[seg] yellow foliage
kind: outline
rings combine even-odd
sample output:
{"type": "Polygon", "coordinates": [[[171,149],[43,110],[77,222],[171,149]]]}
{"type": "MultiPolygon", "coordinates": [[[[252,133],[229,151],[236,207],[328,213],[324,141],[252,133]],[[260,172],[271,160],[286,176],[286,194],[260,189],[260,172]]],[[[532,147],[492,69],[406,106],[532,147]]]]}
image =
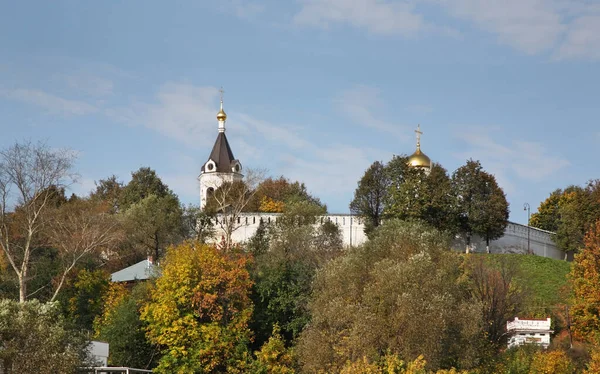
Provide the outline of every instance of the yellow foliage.
{"type": "Polygon", "coordinates": [[[590,362],[588,363],[587,368],[583,373],[584,374],[595,374],[600,373],[600,349],[595,349],[592,353],[590,362]]]}
{"type": "Polygon", "coordinates": [[[287,349],[280,334],[280,329],[278,325],[275,325],[271,336],[268,341],[263,344],[260,351],[256,351],[256,359],[258,366],[269,374],[293,374],[296,372],[293,368],[294,360],[291,350],[287,349]]]}
{"type": "Polygon", "coordinates": [[[102,315],[97,317],[94,321],[95,338],[97,337],[100,331],[101,326],[105,326],[112,323],[113,313],[117,305],[126,297],[128,293],[127,289],[123,283],[111,283],[107,292],[104,298],[104,306],[102,315]]]}
{"type": "Polygon", "coordinates": [[[549,351],[544,352],[539,352],[535,354],[530,369],[530,374],[568,374],[573,373],[573,366],[568,356],[562,351],[549,351]]]}
{"type": "Polygon", "coordinates": [[[158,278],[149,303],[142,310],[142,320],[148,323],[147,335],[150,341],[164,347],[163,355],[156,370],[157,373],[225,372],[232,373],[243,372],[249,355],[244,350],[250,337],[250,332],[247,325],[252,312],[252,305],[248,295],[252,284],[246,267],[248,257],[242,253],[223,252],[212,246],[191,242],[187,242],[169,249],[162,265],[162,276],[158,278]]]}
{"type": "Polygon", "coordinates": [[[263,196],[260,202],[259,210],[260,212],[275,213],[282,213],[284,210],[285,206],[284,202],[275,200],[267,196],[263,196]]]}
{"type": "Polygon", "coordinates": [[[436,372],[428,371],[425,369],[426,361],[422,355],[413,361],[406,363],[400,359],[397,355],[387,354],[378,362],[372,362],[365,357],[359,360],[352,362],[348,362],[341,371],[341,374],[429,374],[468,374],[468,371],[457,371],[456,369],[444,370],[440,370],[436,372]]]}

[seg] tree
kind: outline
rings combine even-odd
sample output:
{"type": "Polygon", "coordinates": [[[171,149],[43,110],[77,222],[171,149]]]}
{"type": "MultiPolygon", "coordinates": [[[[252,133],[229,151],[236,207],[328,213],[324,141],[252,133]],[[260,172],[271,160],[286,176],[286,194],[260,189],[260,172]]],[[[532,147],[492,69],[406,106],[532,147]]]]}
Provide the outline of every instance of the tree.
{"type": "Polygon", "coordinates": [[[294,374],[295,372],[294,367],[295,361],[292,350],[286,347],[280,332],[279,325],[274,325],[272,335],[263,345],[259,351],[255,352],[256,358],[255,362],[253,363],[252,372],[258,374],[294,374]]]}
{"type": "Polygon", "coordinates": [[[69,285],[61,295],[58,300],[63,308],[65,316],[80,330],[93,331],[93,322],[102,312],[104,305],[104,295],[109,290],[110,274],[104,270],[95,270],[81,269],[73,278],[69,285]]]}
{"type": "Polygon", "coordinates": [[[68,276],[85,257],[93,255],[108,257],[114,252],[116,246],[120,243],[124,236],[118,222],[114,216],[110,214],[110,207],[104,203],[85,199],[78,199],[52,211],[50,217],[52,221],[52,227],[44,233],[48,238],[48,243],[58,250],[58,257],[60,265],[60,274],[50,301],[54,301],[61,290],[68,276]]]}
{"type": "Polygon", "coordinates": [[[465,266],[467,275],[471,284],[469,288],[474,300],[480,304],[482,308],[483,328],[486,338],[494,349],[504,346],[506,342],[505,330],[507,321],[517,315],[521,310],[522,302],[524,297],[522,289],[516,286],[515,281],[517,270],[514,264],[505,258],[500,258],[496,262],[486,257],[474,255],[467,258],[465,266]]]}
{"type": "Polygon", "coordinates": [[[58,303],[41,303],[35,300],[18,303],[4,298],[0,303],[0,343],[3,347],[0,351],[0,363],[5,372],[11,374],[29,374],[46,373],[69,374],[73,373],[77,367],[84,366],[87,342],[78,332],[68,330],[61,314],[58,303]]]}
{"type": "Polygon", "coordinates": [[[183,212],[176,196],[169,194],[161,197],[153,194],[151,194],[143,199],[130,205],[123,215],[128,233],[129,239],[138,252],[143,252],[145,256],[153,255],[155,259],[160,258],[165,248],[172,244],[176,244],[182,240],[184,234],[183,229],[183,212]]]}
{"type": "MultiPolygon", "coordinates": [[[[551,193],[549,197],[545,201],[541,202],[536,213],[531,214],[529,225],[548,231],[555,232],[558,230],[560,219],[559,214],[559,210],[561,203],[564,199],[564,195],[562,189],[557,189],[551,193]]],[[[571,186],[574,188],[579,188],[575,186],[571,186]]]]}
{"type": "Polygon", "coordinates": [[[254,283],[252,297],[255,307],[250,327],[255,333],[254,347],[259,348],[270,335],[275,325],[279,326],[283,338],[288,346],[299,335],[310,319],[308,308],[314,278],[318,270],[331,259],[342,253],[343,246],[339,229],[335,224],[327,221],[320,225],[316,225],[315,215],[319,213],[321,208],[308,202],[292,204],[276,223],[259,229],[248,245],[256,257],[251,273],[254,283]]]}
{"type": "Polygon", "coordinates": [[[390,219],[419,219],[440,230],[456,232],[456,214],[453,203],[450,180],[445,169],[438,164],[434,164],[428,173],[421,169],[412,167],[408,164],[408,158],[404,156],[395,156],[386,166],[386,172],[390,181],[385,199],[384,216],[390,219]]]}
{"type": "Polygon", "coordinates": [[[50,203],[60,189],[67,185],[74,177],[70,174],[74,158],[73,154],[66,150],[55,150],[42,143],[35,144],[29,143],[17,143],[7,149],[0,151],[0,245],[7,259],[18,278],[20,303],[27,299],[27,284],[32,253],[37,248],[40,234],[42,230],[47,223],[46,214],[50,207],[50,203]]]}
{"type": "Polygon", "coordinates": [[[121,199],[121,194],[123,193],[124,187],[123,182],[119,181],[115,174],[106,179],[102,179],[95,182],[96,189],[90,193],[90,198],[95,201],[103,201],[109,204],[112,213],[116,213],[119,212],[119,202],[121,199]]]}
{"type": "Polygon", "coordinates": [[[182,219],[183,227],[183,237],[187,239],[192,239],[202,243],[206,243],[208,239],[213,237],[215,232],[214,227],[213,217],[196,205],[189,204],[188,206],[183,208],[183,215],[182,219]]]}
{"type": "Polygon", "coordinates": [[[310,194],[304,184],[297,181],[293,182],[281,175],[278,179],[268,178],[261,181],[256,188],[256,192],[245,208],[246,212],[259,212],[280,213],[284,212],[287,206],[300,202],[307,202],[322,208],[323,213],[327,212],[327,207],[316,197],[310,194]]]}
{"type": "Polygon", "coordinates": [[[216,189],[208,199],[205,209],[209,214],[213,215],[220,214],[216,218],[216,225],[219,226],[224,235],[223,240],[225,248],[232,248],[232,236],[235,231],[243,225],[240,218],[241,214],[245,211],[247,206],[252,200],[257,191],[257,187],[264,178],[264,172],[257,170],[248,170],[242,181],[226,182],[216,189]]]}
{"type": "Polygon", "coordinates": [[[600,262],[600,221],[597,221],[595,225],[588,233],[585,238],[585,245],[582,251],[575,255],[575,260],[569,277],[573,290],[572,310],[571,308],[573,329],[576,334],[589,341],[600,343],[600,270],[599,266],[600,262]]]}
{"type": "Polygon", "coordinates": [[[150,343],[146,337],[146,331],[147,325],[140,318],[141,309],[149,299],[150,284],[146,283],[139,283],[129,292],[121,284],[113,284],[110,291],[104,300],[105,307],[101,316],[97,318],[94,324],[96,338],[109,343],[110,347],[109,365],[120,366],[150,369],[156,366],[160,357],[157,346],[150,343]]]}
{"type": "Polygon", "coordinates": [[[508,223],[509,211],[505,195],[502,189],[498,186],[494,176],[484,171],[479,161],[468,160],[466,164],[455,171],[452,177],[452,187],[455,195],[460,229],[467,237],[467,247],[470,247],[471,236],[476,233],[486,240],[487,251],[489,252],[489,242],[503,236],[508,223]]]}
{"type": "MultiPolygon", "coordinates": [[[[119,205],[121,209],[126,210],[133,204],[141,201],[150,195],[154,195],[160,198],[168,196],[176,197],[172,191],[162,181],[158,176],[155,171],[148,167],[142,167],[132,174],[132,180],[125,186],[120,194],[120,200],[119,205]]],[[[108,184],[112,190],[118,190],[118,182],[110,179],[104,184],[108,184]]]]}
{"type": "Polygon", "coordinates": [[[250,332],[248,322],[252,313],[252,304],[249,297],[251,282],[247,269],[248,256],[232,250],[223,252],[212,246],[191,242],[186,242],[178,246],[170,248],[162,264],[162,274],[151,293],[150,302],[145,305],[142,312],[142,320],[148,324],[148,337],[152,343],[157,344],[162,348],[163,355],[155,372],[160,373],[238,372],[244,368],[248,361],[247,345],[250,339],[250,332]]]}
{"type": "Polygon", "coordinates": [[[348,250],[345,255],[331,261],[318,273],[310,306],[311,322],[301,335],[298,347],[299,359],[306,372],[339,372],[346,363],[366,356],[370,361],[387,352],[409,362],[423,355],[431,368],[459,366],[465,368],[474,366],[478,354],[481,319],[479,305],[471,300],[461,273],[461,258],[449,250],[449,238],[421,223],[389,220],[378,229],[373,239],[363,246],[348,250]],[[414,321],[428,321],[423,324],[414,321]]]}
{"type": "Polygon", "coordinates": [[[354,194],[354,198],[350,204],[350,211],[354,214],[359,216],[365,220],[365,233],[370,234],[374,229],[380,225],[384,208],[384,203],[390,182],[389,175],[386,173],[384,164],[376,160],[365,172],[365,173],[358,183],[358,186],[354,194]]]}

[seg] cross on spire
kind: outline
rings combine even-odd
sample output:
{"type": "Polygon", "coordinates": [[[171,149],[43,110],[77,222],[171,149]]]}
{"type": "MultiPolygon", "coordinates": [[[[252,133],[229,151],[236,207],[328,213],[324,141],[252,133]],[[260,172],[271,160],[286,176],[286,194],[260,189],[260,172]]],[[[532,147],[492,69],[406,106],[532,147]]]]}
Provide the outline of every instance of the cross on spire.
{"type": "Polygon", "coordinates": [[[220,98],[221,108],[222,110],[223,100],[224,92],[225,92],[222,86],[219,91],[220,93],[220,98]]]}
{"type": "Polygon", "coordinates": [[[420,145],[420,140],[421,136],[423,133],[420,129],[420,123],[415,131],[417,140],[417,146],[419,149],[420,145]]]}

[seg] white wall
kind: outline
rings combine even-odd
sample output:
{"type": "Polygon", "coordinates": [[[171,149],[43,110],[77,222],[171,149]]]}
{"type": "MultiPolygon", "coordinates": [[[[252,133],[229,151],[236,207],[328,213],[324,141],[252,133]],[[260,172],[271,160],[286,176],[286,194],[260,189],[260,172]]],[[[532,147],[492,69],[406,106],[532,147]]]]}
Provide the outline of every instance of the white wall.
{"type": "MultiPolygon", "coordinates": [[[[507,226],[504,236],[499,239],[490,242],[490,253],[512,253],[527,254],[527,234],[529,230],[529,244],[531,252],[536,255],[558,259],[564,259],[564,253],[558,249],[552,240],[553,233],[511,222],[507,226]]],[[[364,233],[364,224],[360,218],[347,214],[332,214],[319,217],[318,224],[328,220],[336,224],[340,228],[345,246],[355,246],[363,244],[367,239],[364,233]]],[[[261,219],[267,222],[275,222],[282,215],[265,213],[249,213],[240,215],[239,226],[233,233],[232,238],[233,242],[245,242],[255,234],[261,219]]],[[[471,244],[473,252],[486,252],[486,241],[478,236],[471,238],[471,244]]],[[[465,239],[457,238],[452,245],[454,250],[465,251],[466,245],[465,239]]],[[[217,240],[223,234],[217,233],[217,240]]]]}

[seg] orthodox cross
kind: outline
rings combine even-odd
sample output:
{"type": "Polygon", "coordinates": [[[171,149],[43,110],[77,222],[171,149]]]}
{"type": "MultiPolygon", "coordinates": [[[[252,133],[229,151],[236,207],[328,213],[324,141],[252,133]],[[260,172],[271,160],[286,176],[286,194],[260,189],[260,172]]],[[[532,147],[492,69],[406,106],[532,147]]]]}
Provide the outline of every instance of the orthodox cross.
{"type": "Polygon", "coordinates": [[[415,130],[417,141],[417,147],[420,147],[420,140],[421,136],[423,133],[420,129],[420,125],[419,123],[417,130],[415,130]]]}
{"type": "Polygon", "coordinates": [[[223,102],[223,97],[225,90],[224,92],[223,87],[221,87],[219,91],[220,93],[220,100],[222,104],[223,102]]]}

